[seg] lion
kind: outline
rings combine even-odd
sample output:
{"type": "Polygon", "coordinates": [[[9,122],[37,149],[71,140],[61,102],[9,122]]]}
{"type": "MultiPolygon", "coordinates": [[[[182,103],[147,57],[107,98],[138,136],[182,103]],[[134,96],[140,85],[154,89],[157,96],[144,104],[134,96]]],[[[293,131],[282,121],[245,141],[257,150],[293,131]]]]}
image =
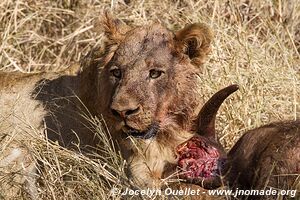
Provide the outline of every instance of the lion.
{"type": "Polygon", "coordinates": [[[195,121],[204,102],[203,94],[201,94],[201,82],[199,76],[201,74],[202,66],[210,50],[213,34],[208,26],[198,23],[189,25],[174,33],[158,23],[135,28],[131,28],[120,22],[106,17],[105,26],[105,32],[108,39],[105,50],[106,54],[101,59],[99,65],[103,67],[99,76],[99,94],[106,94],[99,97],[97,108],[100,108],[109,129],[120,147],[122,153],[129,165],[129,174],[135,182],[144,187],[153,187],[159,185],[163,176],[164,167],[169,163],[176,163],[175,147],[193,136],[195,128],[195,121]]]}
{"type": "MultiPolygon", "coordinates": [[[[204,102],[203,94],[201,94],[201,81],[199,76],[202,71],[202,67],[210,51],[213,35],[212,31],[207,25],[200,23],[191,24],[178,31],[174,32],[166,28],[162,24],[158,23],[132,28],[105,14],[102,22],[107,40],[101,48],[93,49],[83,60],[80,66],[76,65],[58,72],[46,72],[31,74],[0,72],[0,82],[1,152],[0,163],[2,173],[12,170],[21,170],[25,174],[31,174],[35,169],[30,151],[20,143],[26,140],[35,139],[39,137],[47,137],[53,141],[57,141],[64,147],[80,150],[95,146],[99,142],[91,130],[85,117],[79,111],[87,109],[92,116],[103,116],[112,137],[128,164],[128,175],[136,184],[142,187],[160,187],[165,177],[163,172],[168,163],[173,164],[177,162],[175,151],[176,147],[193,136],[196,128],[195,121],[204,102]]],[[[23,176],[17,176],[13,178],[21,182],[29,181],[23,176]]],[[[9,185],[1,188],[14,187],[9,185]]]]}

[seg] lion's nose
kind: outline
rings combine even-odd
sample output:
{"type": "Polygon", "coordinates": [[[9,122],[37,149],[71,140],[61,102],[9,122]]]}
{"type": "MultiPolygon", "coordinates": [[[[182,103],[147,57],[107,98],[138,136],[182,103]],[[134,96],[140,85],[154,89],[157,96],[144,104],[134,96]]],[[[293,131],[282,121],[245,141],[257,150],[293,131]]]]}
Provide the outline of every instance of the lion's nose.
{"type": "Polygon", "coordinates": [[[124,119],[132,115],[136,114],[140,111],[140,107],[129,108],[125,109],[124,108],[122,109],[117,109],[112,107],[111,110],[114,116],[118,117],[122,117],[120,118],[124,119]]]}

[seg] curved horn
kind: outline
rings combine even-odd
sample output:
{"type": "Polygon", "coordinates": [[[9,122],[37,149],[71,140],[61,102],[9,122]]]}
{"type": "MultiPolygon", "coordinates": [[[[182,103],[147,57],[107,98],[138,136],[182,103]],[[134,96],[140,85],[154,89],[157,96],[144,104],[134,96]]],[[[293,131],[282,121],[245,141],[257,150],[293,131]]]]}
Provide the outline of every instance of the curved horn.
{"type": "Polygon", "coordinates": [[[231,94],[239,89],[239,86],[236,84],[234,84],[222,89],[213,95],[204,105],[199,113],[198,118],[198,130],[197,132],[202,135],[209,137],[214,137],[215,135],[215,120],[217,112],[219,108],[226,98],[231,94]]]}

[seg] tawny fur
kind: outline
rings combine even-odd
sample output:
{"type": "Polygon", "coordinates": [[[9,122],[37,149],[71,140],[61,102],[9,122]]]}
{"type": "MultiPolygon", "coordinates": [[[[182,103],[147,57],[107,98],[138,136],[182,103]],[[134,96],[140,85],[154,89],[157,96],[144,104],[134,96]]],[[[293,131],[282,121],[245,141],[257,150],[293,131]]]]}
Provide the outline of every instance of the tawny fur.
{"type": "Polygon", "coordinates": [[[1,178],[6,177],[6,182],[0,186],[0,194],[6,198],[12,197],[19,187],[18,183],[21,184],[28,178],[30,173],[34,171],[34,165],[30,153],[23,144],[27,139],[27,141],[36,137],[34,129],[41,130],[42,120],[45,116],[46,113],[39,102],[32,99],[30,95],[34,88],[35,82],[39,79],[35,76],[18,74],[19,73],[11,74],[0,73],[1,84],[0,82],[0,118],[1,122],[0,131],[0,143],[1,147],[0,158],[0,174],[1,178]]]}
{"type": "Polygon", "coordinates": [[[87,98],[90,98],[86,87],[91,87],[89,81],[92,77],[88,77],[87,71],[82,74],[78,65],[75,65],[65,70],[55,73],[44,73],[26,74],[14,72],[0,72],[0,118],[1,122],[0,131],[0,176],[6,180],[0,187],[0,194],[7,199],[23,187],[27,187],[31,197],[37,196],[33,178],[36,173],[35,162],[30,150],[31,141],[41,139],[47,135],[50,140],[59,142],[64,146],[78,149],[77,145],[84,148],[84,145],[93,145],[93,134],[83,125],[79,125],[78,121],[83,121],[80,115],[82,106],[78,99],[82,99],[88,106],[87,98]],[[73,142],[73,147],[70,142],[73,142]],[[24,185],[25,182],[29,183],[24,185]]]}
{"type": "MultiPolygon", "coordinates": [[[[15,167],[26,166],[18,179],[23,180],[25,176],[34,171],[32,154],[21,143],[46,135],[50,140],[55,141],[66,147],[76,149],[84,149],[96,145],[97,141],[81,114],[87,107],[91,115],[103,115],[106,121],[115,143],[119,146],[123,155],[127,159],[131,178],[141,186],[160,187],[163,170],[166,162],[176,163],[174,152],[175,147],[192,136],[191,132],[195,129],[193,123],[204,101],[198,90],[200,86],[198,76],[201,71],[201,65],[206,59],[212,37],[210,29],[203,25],[193,25],[178,34],[171,31],[156,23],[143,27],[131,28],[110,18],[107,14],[102,21],[107,39],[103,48],[92,50],[82,62],[81,67],[75,65],[68,69],[55,73],[24,74],[20,73],[0,73],[0,85],[1,149],[1,163],[7,161],[2,168],[3,172],[9,171],[11,166],[17,159],[20,164],[15,167]],[[122,128],[125,122],[112,115],[111,109],[113,105],[117,108],[139,105],[142,112],[126,122],[131,126],[142,131],[154,121],[159,123],[160,130],[155,138],[147,140],[138,140],[134,142],[123,133],[122,128]],[[164,75],[159,79],[149,81],[148,74],[152,68],[164,70],[164,75]],[[115,80],[110,71],[112,67],[122,68],[124,75],[121,80],[115,80]],[[8,162],[14,149],[20,149],[23,155],[8,162]],[[185,41],[198,41],[196,43],[185,41]],[[186,40],[185,35],[190,37],[186,40]]],[[[4,190],[12,186],[8,185],[0,187],[4,190]]]]}
{"type": "Polygon", "coordinates": [[[130,174],[133,180],[141,186],[160,187],[163,170],[166,163],[176,163],[174,151],[177,146],[191,137],[194,129],[194,121],[204,101],[199,89],[200,85],[198,76],[201,72],[202,65],[207,56],[212,38],[212,33],[208,27],[203,24],[197,24],[191,25],[175,34],[158,23],[146,26],[129,29],[122,24],[106,18],[105,29],[109,44],[105,50],[106,55],[101,58],[102,67],[99,84],[99,94],[107,94],[100,97],[98,103],[107,122],[109,130],[116,140],[129,164],[130,174]],[[132,140],[121,130],[125,124],[139,131],[144,131],[154,122],[159,124],[160,130],[155,138],[147,140],[132,140]],[[130,116],[125,120],[112,115],[111,109],[122,111],[131,108],[139,107],[139,113],[130,116]],[[152,80],[148,77],[150,69],[157,69],[165,72],[160,78],[152,80]],[[121,70],[122,75],[120,79],[113,77],[111,71],[115,69],[121,70]],[[124,30],[128,31],[124,35],[124,30]]]}

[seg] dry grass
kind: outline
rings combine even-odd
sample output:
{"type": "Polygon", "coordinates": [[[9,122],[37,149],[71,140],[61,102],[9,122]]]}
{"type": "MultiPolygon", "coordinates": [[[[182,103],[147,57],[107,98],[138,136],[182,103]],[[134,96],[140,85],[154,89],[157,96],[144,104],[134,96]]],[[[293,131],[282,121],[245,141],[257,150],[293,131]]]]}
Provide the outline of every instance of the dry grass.
{"type": "MultiPolygon", "coordinates": [[[[203,93],[206,99],[219,89],[232,83],[239,83],[240,91],[235,94],[223,105],[218,118],[218,129],[222,144],[229,149],[245,131],[263,124],[273,121],[299,118],[300,86],[300,0],[283,1],[279,0],[255,1],[238,0],[230,1],[214,1],[210,0],[196,1],[191,0],[143,1],[134,0],[130,1],[117,0],[105,1],[92,0],[88,1],[78,0],[40,0],[36,1],[22,0],[2,0],[0,6],[0,70],[30,72],[39,70],[48,71],[56,71],[77,62],[94,46],[101,44],[103,37],[98,28],[93,26],[104,8],[110,8],[115,16],[131,25],[140,25],[147,24],[153,21],[160,21],[171,29],[176,30],[188,23],[201,21],[209,24],[215,30],[215,38],[210,58],[203,68],[203,93]]],[[[39,182],[38,191],[43,199],[108,199],[110,195],[109,191],[112,186],[120,188],[130,184],[124,174],[123,161],[114,150],[110,142],[103,134],[103,130],[97,130],[105,145],[110,147],[106,152],[108,156],[92,159],[62,148],[55,144],[51,144],[42,138],[32,145],[31,150],[43,168],[39,182]]],[[[91,123],[100,129],[98,119],[91,119],[91,123]]],[[[27,194],[19,194],[23,198],[28,198],[27,194]]]]}

